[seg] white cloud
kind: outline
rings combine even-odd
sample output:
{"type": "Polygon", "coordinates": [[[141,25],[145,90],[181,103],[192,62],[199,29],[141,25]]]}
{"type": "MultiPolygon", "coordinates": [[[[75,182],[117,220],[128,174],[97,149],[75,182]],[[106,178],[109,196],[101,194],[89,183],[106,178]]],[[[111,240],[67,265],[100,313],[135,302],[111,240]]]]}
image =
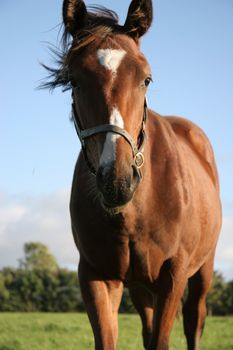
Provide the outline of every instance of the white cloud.
{"type": "Polygon", "coordinates": [[[20,196],[9,196],[0,194],[0,267],[7,266],[17,266],[19,258],[23,257],[23,246],[25,242],[36,241],[46,244],[61,266],[66,266],[73,267],[77,266],[78,260],[78,253],[74,243],[70,227],[69,206],[69,190],[63,190],[47,195],[38,197],[20,196]]]}

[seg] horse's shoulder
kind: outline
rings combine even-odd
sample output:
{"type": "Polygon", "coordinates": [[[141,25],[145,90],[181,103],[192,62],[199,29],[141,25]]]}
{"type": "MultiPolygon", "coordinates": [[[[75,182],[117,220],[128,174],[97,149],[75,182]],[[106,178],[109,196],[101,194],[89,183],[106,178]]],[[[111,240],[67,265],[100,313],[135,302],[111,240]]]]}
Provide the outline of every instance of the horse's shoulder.
{"type": "Polygon", "coordinates": [[[202,129],[195,124],[189,120],[180,117],[176,117],[166,116],[165,119],[170,125],[177,136],[185,140],[195,152],[202,163],[211,177],[217,188],[218,186],[218,175],[214,155],[213,150],[208,138],[202,129]]]}

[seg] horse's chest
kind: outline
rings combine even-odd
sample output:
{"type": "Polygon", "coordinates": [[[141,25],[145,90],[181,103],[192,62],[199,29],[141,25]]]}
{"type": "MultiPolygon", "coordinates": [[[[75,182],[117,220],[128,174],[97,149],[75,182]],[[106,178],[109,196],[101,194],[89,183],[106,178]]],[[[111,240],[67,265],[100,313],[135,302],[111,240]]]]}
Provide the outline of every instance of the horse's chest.
{"type": "Polygon", "coordinates": [[[164,255],[160,247],[153,242],[149,240],[145,240],[129,240],[129,272],[128,277],[130,281],[137,281],[148,282],[152,283],[157,279],[162,265],[164,260],[164,255]]]}
{"type": "Polygon", "coordinates": [[[133,240],[129,239],[129,237],[124,237],[123,239],[112,241],[110,240],[108,245],[104,244],[106,250],[102,250],[101,256],[96,259],[95,265],[102,262],[102,266],[100,269],[112,278],[119,278],[123,280],[127,283],[135,282],[152,283],[157,279],[162,265],[164,261],[164,254],[159,246],[152,241],[147,239],[133,240]]]}
{"type": "Polygon", "coordinates": [[[80,255],[94,268],[101,274],[112,279],[121,279],[125,281],[131,281],[152,282],[156,280],[159,274],[162,265],[165,259],[164,246],[164,242],[159,239],[159,231],[151,230],[155,225],[147,221],[147,225],[141,220],[137,220],[137,215],[132,215],[122,218],[122,216],[110,218],[100,215],[93,218],[90,210],[90,215],[88,218],[83,215],[73,218],[73,223],[77,230],[75,234],[78,238],[80,255]]]}
{"type": "Polygon", "coordinates": [[[99,233],[98,238],[94,237],[89,237],[89,242],[83,242],[83,248],[81,253],[85,256],[87,261],[100,272],[112,279],[120,279],[125,281],[126,283],[135,281],[149,283],[153,282],[157,279],[161,267],[164,261],[164,255],[160,247],[152,241],[147,239],[131,239],[127,236],[123,235],[112,235],[109,231],[107,235],[99,233]]]}

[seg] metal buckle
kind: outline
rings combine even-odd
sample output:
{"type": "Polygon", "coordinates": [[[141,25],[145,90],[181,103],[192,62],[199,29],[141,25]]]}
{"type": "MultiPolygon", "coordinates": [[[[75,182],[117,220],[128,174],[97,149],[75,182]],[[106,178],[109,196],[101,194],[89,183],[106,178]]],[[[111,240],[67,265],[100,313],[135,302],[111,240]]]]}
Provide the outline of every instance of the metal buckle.
{"type": "Polygon", "coordinates": [[[139,152],[135,155],[134,160],[135,164],[138,169],[139,169],[143,166],[144,162],[145,159],[143,154],[140,152],[139,152]]]}

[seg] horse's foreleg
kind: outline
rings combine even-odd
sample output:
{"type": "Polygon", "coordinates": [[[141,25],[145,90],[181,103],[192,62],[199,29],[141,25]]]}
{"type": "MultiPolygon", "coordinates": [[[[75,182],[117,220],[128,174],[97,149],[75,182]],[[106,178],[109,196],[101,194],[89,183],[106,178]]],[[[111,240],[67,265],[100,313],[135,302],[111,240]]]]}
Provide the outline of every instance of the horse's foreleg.
{"type": "Polygon", "coordinates": [[[144,348],[147,349],[151,339],[153,327],[154,304],[154,299],[152,294],[148,290],[143,287],[139,286],[135,287],[129,287],[131,299],[133,303],[141,318],[142,324],[142,331],[144,348]]]}
{"type": "Polygon", "coordinates": [[[184,329],[187,341],[188,350],[198,350],[199,346],[200,338],[202,334],[203,329],[206,316],[206,299],[207,293],[210,287],[212,278],[213,270],[213,255],[201,268],[196,274],[189,279],[188,284],[189,291],[188,293],[188,297],[184,305],[183,310],[184,329]]]}
{"type": "Polygon", "coordinates": [[[157,294],[156,311],[154,319],[155,323],[153,333],[152,340],[147,350],[169,350],[169,341],[170,335],[172,328],[182,296],[183,295],[186,283],[186,276],[185,271],[186,263],[185,259],[181,257],[177,257],[169,261],[166,261],[161,269],[157,289],[157,294]]]}
{"type": "Polygon", "coordinates": [[[79,278],[82,295],[93,331],[95,340],[95,350],[116,350],[116,345],[118,333],[118,310],[123,290],[123,284],[119,281],[108,281],[104,280],[97,275],[85,262],[81,260],[79,266],[79,278]]]}

